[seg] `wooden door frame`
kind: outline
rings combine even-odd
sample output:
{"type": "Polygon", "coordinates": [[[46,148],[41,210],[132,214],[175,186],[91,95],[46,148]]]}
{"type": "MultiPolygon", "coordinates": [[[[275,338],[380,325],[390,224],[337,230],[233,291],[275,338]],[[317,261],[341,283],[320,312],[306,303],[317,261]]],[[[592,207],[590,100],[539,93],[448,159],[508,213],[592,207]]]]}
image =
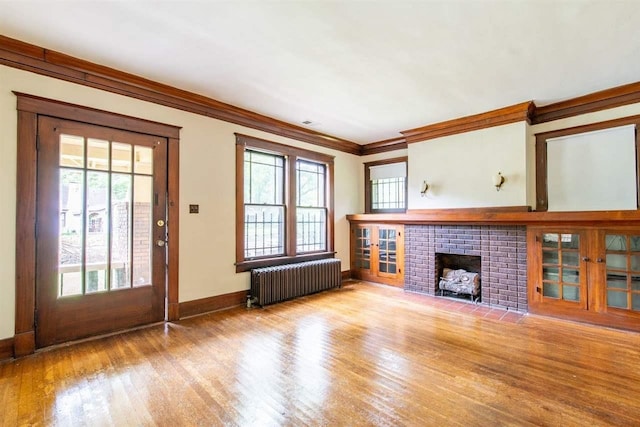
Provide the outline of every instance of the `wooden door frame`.
{"type": "Polygon", "coordinates": [[[167,257],[165,321],[179,320],[178,282],[179,240],[179,139],[180,127],[160,123],[17,92],[13,92],[17,98],[18,115],[16,209],[16,282],[14,356],[19,357],[35,352],[36,251],[36,221],[38,116],[47,116],[152,135],[164,138],[168,140],[167,191],[167,233],[169,241],[167,257]]]}

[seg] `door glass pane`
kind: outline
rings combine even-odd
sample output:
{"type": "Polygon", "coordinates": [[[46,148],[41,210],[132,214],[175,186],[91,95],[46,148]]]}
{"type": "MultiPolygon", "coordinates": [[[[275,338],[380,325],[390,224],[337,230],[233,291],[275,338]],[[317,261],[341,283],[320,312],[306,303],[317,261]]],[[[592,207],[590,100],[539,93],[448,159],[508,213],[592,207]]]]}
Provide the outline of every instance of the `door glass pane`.
{"type": "Polygon", "coordinates": [[[579,264],[579,256],[578,252],[566,252],[566,251],[562,253],[562,265],[578,266],[579,264]]]}
{"type": "Polygon", "coordinates": [[[622,235],[606,235],[605,239],[606,251],[627,251],[626,240],[626,236],[622,235]]]}
{"type": "Polygon", "coordinates": [[[131,214],[130,204],[132,188],[131,176],[126,174],[112,174],[111,209],[111,215],[112,219],[111,224],[111,275],[110,280],[112,289],[122,288],[131,286],[130,279],[130,266],[131,214]]]}
{"type": "Polygon", "coordinates": [[[567,268],[563,268],[562,279],[563,282],[568,283],[579,283],[579,271],[577,270],[567,268]]]}
{"type": "Polygon", "coordinates": [[[134,176],[134,183],[133,238],[133,286],[151,285],[152,274],[151,256],[152,248],[152,233],[153,221],[152,214],[153,184],[151,176],[134,176]]]}
{"type": "Polygon", "coordinates": [[[134,161],[134,172],[137,174],[144,174],[149,175],[153,174],[153,149],[148,147],[140,146],[135,146],[134,161]]]}
{"type": "Polygon", "coordinates": [[[561,234],[560,236],[561,246],[562,248],[567,249],[579,249],[580,237],[578,234],[561,234]]]}
{"type": "Polygon", "coordinates": [[[60,135],[60,166],[65,166],[69,167],[82,168],[84,167],[84,138],[80,136],[66,135],[60,135]]]}
{"type": "Polygon", "coordinates": [[[108,212],[107,207],[109,195],[109,177],[107,172],[87,171],[87,197],[86,208],[87,212],[86,229],[85,269],[86,273],[85,292],[88,293],[107,290],[108,240],[108,212]]]}
{"type": "Polygon", "coordinates": [[[93,139],[89,138],[87,142],[87,169],[103,170],[105,171],[109,170],[109,142],[101,140],[93,139]]]}
{"type": "Polygon", "coordinates": [[[558,281],[559,275],[559,270],[558,268],[548,267],[544,267],[543,270],[543,280],[558,281]]]}
{"type": "Polygon", "coordinates": [[[626,270],[627,268],[626,259],[627,261],[627,256],[623,254],[613,254],[607,253],[606,258],[606,265],[608,269],[615,269],[626,270]]]}
{"type": "Polygon", "coordinates": [[[633,254],[631,255],[630,256],[631,270],[636,271],[640,271],[640,255],[637,255],[633,254]]]}
{"type": "Polygon", "coordinates": [[[563,285],[563,299],[569,301],[579,301],[580,298],[579,293],[579,287],[566,285],[563,285]]]}
{"type": "Polygon", "coordinates": [[[627,292],[621,292],[609,290],[607,292],[607,305],[610,307],[623,308],[627,308],[627,292]]]}
{"type": "Polygon", "coordinates": [[[59,296],[77,295],[82,293],[82,270],[83,248],[84,243],[83,236],[84,206],[84,170],[61,168],[59,186],[59,217],[60,221],[59,234],[59,251],[58,255],[59,265],[59,296]]]}
{"type": "Polygon", "coordinates": [[[380,263],[379,268],[380,272],[386,273],[387,271],[387,264],[385,263],[380,263]]]}
{"type": "Polygon", "coordinates": [[[640,236],[630,236],[630,250],[633,251],[640,251],[640,236]]]}
{"type": "Polygon", "coordinates": [[[631,275],[631,289],[635,291],[640,291],[640,275],[634,274],[636,275],[631,275]]]}
{"type": "Polygon", "coordinates": [[[546,264],[553,264],[555,265],[559,263],[559,256],[557,251],[554,251],[544,250],[542,254],[543,254],[543,263],[546,264]]]}
{"type": "Polygon", "coordinates": [[[640,311],[640,294],[632,294],[632,309],[636,311],[640,311]]]}
{"type": "Polygon", "coordinates": [[[555,284],[545,283],[543,285],[543,296],[553,298],[559,298],[559,285],[555,284]]]}
{"type": "Polygon", "coordinates": [[[131,172],[132,170],[131,157],[132,159],[132,146],[128,144],[124,144],[115,142],[112,145],[111,156],[112,154],[111,166],[111,170],[115,172],[131,172]]]}
{"type": "Polygon", "coordinates": [[[607,275],[607,287],[610,288],[627,289],[627,282],[626,275],[623,274],[609,273],[607,275]]]}
{"type": "Polygon", "coordinates": [[[558,246],[559,235],[554,233],[546,233],[542,235],[542,246],[544,247],[557,248],[558,246]]]}

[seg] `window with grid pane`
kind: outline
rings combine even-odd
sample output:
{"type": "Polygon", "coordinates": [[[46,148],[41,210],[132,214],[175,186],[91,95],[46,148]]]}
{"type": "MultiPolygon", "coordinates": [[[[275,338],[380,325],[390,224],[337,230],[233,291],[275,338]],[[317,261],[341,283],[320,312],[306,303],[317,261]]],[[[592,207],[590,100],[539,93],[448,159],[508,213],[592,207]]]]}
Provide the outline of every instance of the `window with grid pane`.
{"type": "Polygon", "coordinates": [[[327,213],[325,198],[326,176],[326,168],[324,164],[298,159],[296,167],[297,198],[296,209],[297,252],[300,253],[326,250],[326,239],[327,229],[326,225],[327,213]]]}
{"type": "Polygon", "coordinates": [[[244,246],[245,258],[251,258],[284,254],[284,224],[285,220],[284,189],[284,168],[285,160],[283,156],[246,150],[244,154],[244,206],[244,233],[245,241],[244,246]]]}
{"type": "Polygon", "coordinates": [[[333,157],[324,154],[243,135],[236,133],[236,271],[241,272],[255,268],[316,259],[330,258],[334,256],[333,217],[333,157]]]}
{"type": "Polygon", "coordinates": [[[398,212],[406,212],[407,180],[407,158],[403,157],[367,163],[365,163],[365,205],[367,213],[398,212]]]}

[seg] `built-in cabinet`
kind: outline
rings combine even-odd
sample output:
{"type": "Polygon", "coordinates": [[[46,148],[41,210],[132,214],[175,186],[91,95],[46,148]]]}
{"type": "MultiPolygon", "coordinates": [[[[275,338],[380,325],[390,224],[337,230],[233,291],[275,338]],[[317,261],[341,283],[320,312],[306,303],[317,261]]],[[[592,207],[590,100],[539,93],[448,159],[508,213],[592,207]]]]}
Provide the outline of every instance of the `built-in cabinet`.
{"type": "Polygon", "coordinates": [[[551,315],[605,325],[640,330],[640,229],[627,227],[599,228],[568,228],[528,227],[528,245],[529,261],[528,276],[529,310],[534,313],[551,315]]]}
{"type": "Polygon", "coordinates": [[[354,278],[402,287],[404,283],[404,226],[396,224],[351,224],[351,273],[354,278]]]}

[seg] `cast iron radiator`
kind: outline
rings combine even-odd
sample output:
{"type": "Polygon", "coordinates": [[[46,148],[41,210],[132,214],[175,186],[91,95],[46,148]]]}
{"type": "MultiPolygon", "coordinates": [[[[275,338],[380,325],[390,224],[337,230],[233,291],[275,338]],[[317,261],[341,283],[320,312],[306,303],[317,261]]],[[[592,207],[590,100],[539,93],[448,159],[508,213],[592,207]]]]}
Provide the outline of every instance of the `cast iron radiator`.
{"type": "Polygon", "coordinates": [[[306,295],[341,286],[341,263],[339,259],[332,258],[264,268],[253,269],[251,273],[251,298],[258,304],[262,306],[301,296],[306,295]]]}

